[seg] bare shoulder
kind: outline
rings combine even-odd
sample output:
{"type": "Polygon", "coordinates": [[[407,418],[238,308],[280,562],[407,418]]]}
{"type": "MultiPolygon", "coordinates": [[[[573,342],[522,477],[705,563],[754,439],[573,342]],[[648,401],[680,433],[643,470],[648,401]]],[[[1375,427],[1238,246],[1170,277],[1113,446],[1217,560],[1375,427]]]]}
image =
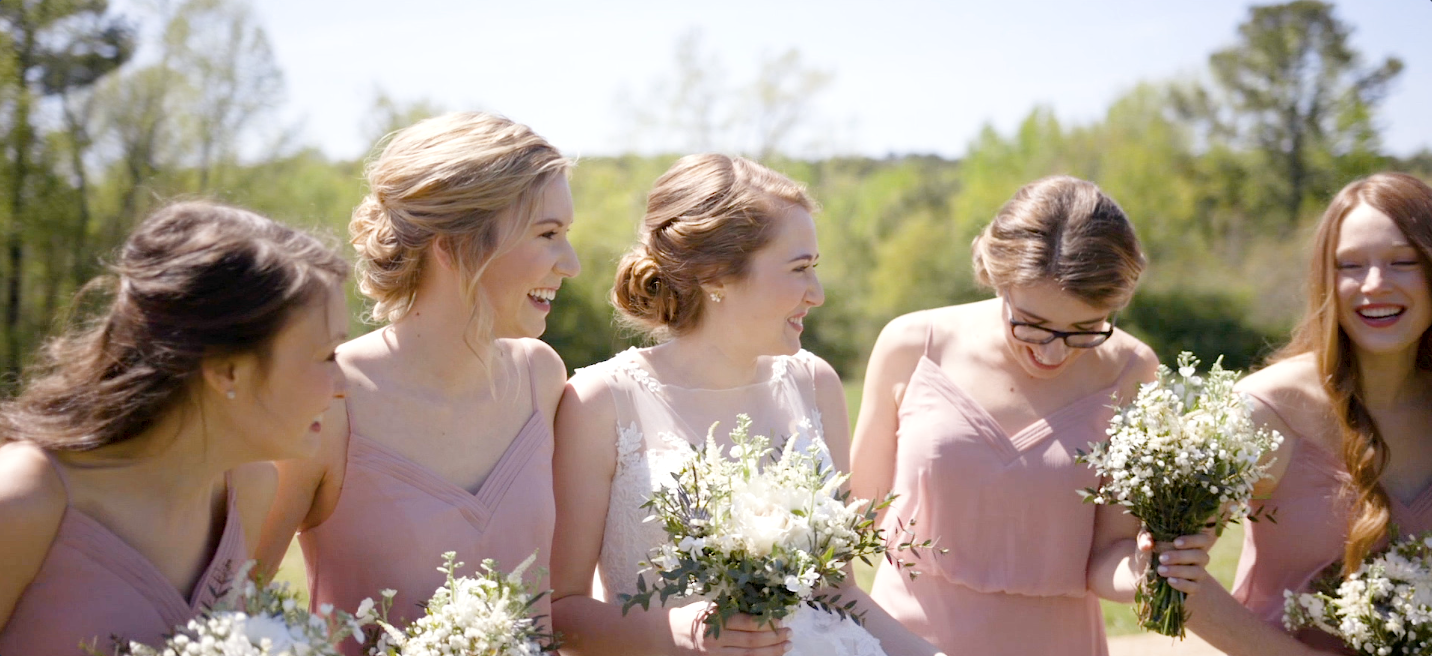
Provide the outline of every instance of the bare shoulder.
{"type": "Polygon", "coordinates": [[[230,482],[234,487],[237,508],[248,546],[260,544],[260,538],[264,522],[276,496],[279,480],[277,467],[271,462],[253,462],[235,467],[230,474],[230,482]]]}
{"type": "Polygon", "coordinates": [[[1150,346],[1126,332],[1116,328],[1110,342],[1113,347],[1114,360],[1112,364],[1122,373],[1122,378],[1145,382],[1154,380],[1160,363],[1157,354],[1150,346]]]}
{"type": "Polygon", "coordinates": [[[1329,399],[1320,382],[1321,375],[1311,354],[1304,354],[1277,362],[1240,380],[1235,389],[1250,395],[1253,400],[1253,412],[1255,421],[1272,426],[1285,433],[1326,441],[1331,446],[1336,444],[1336,424],[1329,399]]]}
{"type": "Polygon", "coordinates": [[[20,595],[40,569],[58,533],[67,505],[67,495],[61,478],[39,447],[25,442],[0,443],[0,528],[0,552],[5,563],[0,569],[0,628],[4,625],[20,595]]]}
{"type": "MultiPolygon", "coordinates": [[[[565,383],[557,416],[559,424],[567,427],[613,425],[616,420],[615,395],[610,379],[602,365],[595,365],[578,371],[565,383]]],[[[558,440],[562,438],[560,433],[568,431],[559,430],[558,440]]],[[[579,432],[592,433],[597,431],[584,430],[579,432]]]]}
{"type": "MultiPolygon", "coordinates": [[[[940,326],[959,323],[958,318],[963,314],[962,305],[918,311],[899,316],[887,323],[880,333],[872,350],[870,368],[898,372],[897,378],[906,379],[924,352],[933,330],[940,326]]],[[[941,336],[952,336],[955,331],[943,331],[941,336]]]]}
{"type": "Polygon", "coordinates": [[[63,516],[67,503],[67,495],[61,478],[43,452],[38,446],[25,442],[0,442],[0,523],[9,535],[46,535],[52,538],[63,516]]]}
{"type": "Polygon", "coordinates": [[[550,409],[554,409],[567,380],[566,366],[559,354],[549,345],[539,339],[524,338],[519,341],[529,355],[536,387],[543,396],[550,409]]]}

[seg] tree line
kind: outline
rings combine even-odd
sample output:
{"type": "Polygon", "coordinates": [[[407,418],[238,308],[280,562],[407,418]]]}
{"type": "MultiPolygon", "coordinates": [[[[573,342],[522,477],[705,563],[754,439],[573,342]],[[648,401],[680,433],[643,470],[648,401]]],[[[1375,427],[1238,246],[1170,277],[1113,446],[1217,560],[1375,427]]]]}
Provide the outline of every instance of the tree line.
{"type": "MultiPolygon", "coordinates": [[[[578,217],[572,236],[585,270],[559,293],[546,336],[573,368],[603,359],[633,340],[616,328],[606,297],[618,257],[631,245],[650,185],[680,152],[711,149],[746,153],[807,184],[824,208],[817,215],[827,302],[808,318],[805,345],[856,377],[881,326],[899,313],[985,297],[970,272],[969,242],[1021,184],[1058,172],[1094,180],[1132,216],[1151,261],[1138,295],[1117,321],[1151,344],[1165,360],[1183,348],[1245,368],[1282,342],[1302,307],[1306,233],[1332,195],[1351,178],[1392,168],[1432,178],[1432,151],[1401,159],[1385,154],[1374,115],[1404,67],[1396,57],[1369,63],[1348,43],[1351,29],[1326,2],[1301,0],[1251,8],[1228,48],[1210,54],[1205,74],[1193,79],[1143,81],[1114,101],[1100,120],[1072,125],[1038,106],[1009,134],[986,126],[959,160],[910,155],[879,159],[823,154],[799,141],[812,133],[811,103],[834,75],[808,65],[795,50],[767,58],[750,82],[730,82],[693,32],[678,45],[671,78],[657,81],[627,126],[647,144],[668,144],[672,154],[583,158],[571,179],[578,217]]],[[[115,15],[104,0],[0,0],[0,135],[6,155],[0,167],[4,256],[0,258],[0,365],[12,380],[45,333],[71,317],[70,300],[139,218],[173,197],[205,196],[246,206],[284,221],[336,235],[345,234],[349,212],[362,196],[361,161],[332,159],[302,141],[300,130],[278,120],[284,81],[262,26],[244,0],[187,0],[149,5],[138,15],[115,15]]],[[[377,94],[365,130],[373,139],[442,109],[377,94]]],[[[353,303],[355,330],[365,330],[359,303],[353,303]]]]}

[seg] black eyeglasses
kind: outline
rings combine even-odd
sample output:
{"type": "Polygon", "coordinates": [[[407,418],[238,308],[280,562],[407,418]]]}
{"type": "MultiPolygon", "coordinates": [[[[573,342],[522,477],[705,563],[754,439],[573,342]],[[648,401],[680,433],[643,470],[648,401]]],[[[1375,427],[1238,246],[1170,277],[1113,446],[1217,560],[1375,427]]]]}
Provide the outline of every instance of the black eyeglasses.
{"type": "MultiPolygon", "coordinates": [[[[1012,336],[1022,342],[1038,345],[1048,344],[1057,339],[1062,339],[1067,347],[1074,348],[1093,348],[1103,343],[1113,334],[1115,317],[1111,315],[1108,321],[1108,329],[1101,331],[1063,331],[1055,330],[1011,318],[1009,322],[1012,336]]],[[[1012,316],[1012,308],[1006,299],[1006,304],[1012,316]]]]}

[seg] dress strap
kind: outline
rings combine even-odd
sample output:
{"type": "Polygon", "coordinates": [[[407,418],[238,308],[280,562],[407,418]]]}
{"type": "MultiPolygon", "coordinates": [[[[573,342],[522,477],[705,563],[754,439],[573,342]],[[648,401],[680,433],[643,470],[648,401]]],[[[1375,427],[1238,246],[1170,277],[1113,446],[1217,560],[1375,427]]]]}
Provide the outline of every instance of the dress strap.
{"type": "Polygon", "coordinates": [[[931,349],[933,345],[935,323],[932,311],[928,310],[925,313],[927,320],[927,334],[924,346],[923,356],[930,358],[931,349]]]}
{"type": "Polygon", "coordinates": [[[525,340],[519,340],[519,349],[523,358],[529,384],[529,392],[533,407],[536,409],[537,405],[538,392],[536,382],[536,374],[531,355],[532,349],[525,342],[525,340]]]}
{"type": "Polygon", "coordinates": [[[66,503],[68,506],[68,500],[71,494],[68,478],[66,472],[53,451],[33,444],[46,458],[59,479],[66,495],[66,503]]]}

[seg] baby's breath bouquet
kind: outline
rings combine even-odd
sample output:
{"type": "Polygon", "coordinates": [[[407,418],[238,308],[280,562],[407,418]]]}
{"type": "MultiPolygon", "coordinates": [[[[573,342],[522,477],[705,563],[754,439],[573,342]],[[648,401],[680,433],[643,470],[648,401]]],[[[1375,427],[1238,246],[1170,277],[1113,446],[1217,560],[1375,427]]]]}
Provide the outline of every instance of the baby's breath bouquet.
{"type": "MultiPolygon", "coordinates": [[[[1091,444],[1089,452],[1080,454],[1079,460],[1094,468],[1104,480],[1099,488],[1083,490],[1086,502],[1123,505],[1139,519],[1155,541],[1167,542],[1184,535],[1196,534],[1211,526],[1218,532],[1228,523],[1247,518],[1257,521],[1249,506],[1254,484],[1264,477],[1268,465],[1259,465],[1261,457],[1281,444],[1280,434],[1254,426],[1247,400],[1232,389],[1239,375],[1215,362],[1206,377],[1195,374],[1199,361],[1186,351],[1178,356],[1176,371],[1160,365],[1157,381],[1142,385],[1134,402],[1112,417],[1107,441],[1091,444]]],[[[1176,590],[1151,566],[1136,592],[1134,607],[1144,629],[1182,638],[1187,617],[1183,593],[1176,590]]]]}
{"type": "Polygon", "coordinates": [[[1315,581],[1309,594],[1285,591],[1284,624],[1291,632],[1306,627],[1315,627],[1340,639],[1359,654],[1368,656],[1419,655],[1432,653],[1432,531],[1393,542],[1386,552],[1372,555],[1344,581],[1334,572],[1315,581]]]}
{"type": "Polygon", "coordinates": [[[287,583],[254,581],[248,577],[255,561],[248,561],[237,573],[223,597],[211,608],[181,627],[159,647],[153,647],[133,642],[117,645],[117,653],[129,656],[339,656],[338,643],[351,636],[356,639],[362,635],[363,626],[372,620],[373,601],[365,600],[356,617],[324,605],[317,613],[310,613],[287,583]]]}
{"type": "Polygon", "coordinates": [[[792,439],[777,454],[767,437],[749,435],[750,417],[741,414],[731,434],[730,458],[709,432],[704,448],[693,447],[692,456],[667,485],[661,486],[644,506],[652,511],[648,520],[661,523],[668,540],[651,551],[646,566],[656,579],[649,586],[644,575],[639,575],[636,595],[620,595],[624,612],[639,604],[646,609],[655,595],[663,604],[671,597],[703,596],[714,605],[704,621],[708,635],[718,635],[732,615],[743,613],[770,624],[793,613],[801,603],[859,620],[852,600],[840,605],[840,596],[818,591],[841,584],[846,576],[843,568],[857,558],[869,563],[871,556],[886,552],[882,533],[873,524],[878,507],[839,489],[848,476],[834,474],[821,460],[818,449],[797,450],[792,439]]]}
{"type": "Polygon", "coordinates": [[[381,619],[376,622],[379,628],[368,647],[370,656],[533,656],[557,650],[557,640],[539,624],[540,617],[532,615],[532,607],[546,592],[536,592],[523,581],[523,575],[537,557],[535,552],[508,574],[501,574],[494,559],[485,559],[482,563],[482,572],[472,577],[455,575],[464,564],[456,561],[456,552],[443,553],[444,565],[437,569],[446,574],[446,581],[425,604],[426,614],[403,629],[388,623],[387,614],[395,593],[391,590],[382,591],[381,619]]]}

